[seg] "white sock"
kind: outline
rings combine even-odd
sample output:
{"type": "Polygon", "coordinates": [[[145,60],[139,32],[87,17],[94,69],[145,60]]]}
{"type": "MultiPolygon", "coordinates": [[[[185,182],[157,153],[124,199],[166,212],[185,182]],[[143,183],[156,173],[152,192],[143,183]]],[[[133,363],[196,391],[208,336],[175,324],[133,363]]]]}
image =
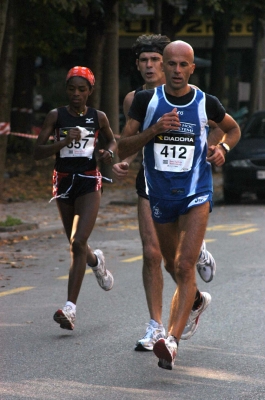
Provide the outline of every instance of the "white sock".
{"type": "Polygon", "coordinates": [[[151,319],[149,323],[152,327],[157,328],[159,326],[158,322],[152,319],[151,319]]]}
{"type": "Polygon", "coordinates": [[[76,311],[76,305],[73,303],[69,301],[67,301],[65,305],[66,306],[71,306],[72,309],[75,313],[76,311]]]}

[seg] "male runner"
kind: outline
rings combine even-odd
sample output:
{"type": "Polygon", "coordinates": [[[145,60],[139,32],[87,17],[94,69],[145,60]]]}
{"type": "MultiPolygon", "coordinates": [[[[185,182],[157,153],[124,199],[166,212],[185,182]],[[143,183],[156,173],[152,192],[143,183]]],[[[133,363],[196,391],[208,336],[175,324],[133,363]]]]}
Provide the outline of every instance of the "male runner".
{"type": "MultiPolygon", "coordinates": [[[[141,167],[136,180],[136,186],[138,197],[138,212],[139,230],[143,248],[143,281],[150,317],[150,321],[147,326],[145,335],[136,342],[135,349],[137,351],[153,350],[153,346],[155,342],[160,335],[165,335],[165,330],[162,323],[162,304],[163,276],[161,266],[162,257],[157,236],[151,214],[148,193],[147,195],[143,165],[141,167]]],[[[166,82],[162,66],[163,57],[162,56],[165,46],[169,44],[170,40],[167,36],[155,35],[143,35],[138,37],[132,49],[136,57],[136,66],[145,82],[144,85],[133,91],[128,93],[125,97],[123,105],[124,114],[128,119],[128,112],[134,98],[135,94],[142,90],[154,88],[166,82]]],[[[203,241],[200,256],[197,263],[197,269],[201,277],[205,282],[209,282],[213,279],[216,269],[215,261],[211,254],[206,249],[205,241],[203,241]]],[[[134,155],[113,166],[113,171],[117,178],[121,179],[127,176],[129,165],[137,155],[134,155]]],[[[191,319],[182,335],[182,339],[189,339],[195,332],[198,326],[199,319],[196,311],[196,315],[191,315],[191,319]]],[[[223,132],[218,127],[211,131],[210,139],[212,144],[217,144],[223,136],[223,132]]],[[[202,293],[207,299],[201,312],[205,310],[210,301],[210,294],[202,293]]]]}
{"type": "Polygon", "coordinates": [[[178,344],[193,314],[199,316],[210,298],[197,290],[195,268],[206,229],[209,213],[212,208],[212,186],[211,163],[220,167],[224,162],[227,151],[234,147],[240,138],[240,129],[235,120],[225,112],[224,108],[216,97],[206,94],[188,84],[189,79],[195,68],[193,48],[187,43],[182,41],[176,41],[167,45],[163,53],[163,67],[167,83],[152,90],[147,90],[137,93],[128,114],[129,118],[123,131],[123,135],[118,144],[119,155],[122,160],[144,148],[144,160],[145,176],[148,188],[151,211],[166,269],[172,276],[177,285],[171,304],[167,338],[160,337],[153,346],[153,351],[159,359],[158,365],[162,368],[172,369],[177,353],[178,344]],[[208,119],[215,121],[225,134],[219,144],[208,147],[207,142],[208,119]]]}

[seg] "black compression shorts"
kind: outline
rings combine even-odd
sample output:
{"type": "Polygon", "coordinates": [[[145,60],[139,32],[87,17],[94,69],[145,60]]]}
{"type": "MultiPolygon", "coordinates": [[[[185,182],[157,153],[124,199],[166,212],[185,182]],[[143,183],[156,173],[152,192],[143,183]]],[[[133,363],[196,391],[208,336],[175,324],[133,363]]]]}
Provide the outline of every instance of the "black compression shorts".
{"type": "Polygon", "coordinates": [[[149,200],[149,197],[147,193],[146,192],[146,185],[144,173],[144,169],[143,165],[142,165],[137,175],[136,180],[136,189],[138,196],[142,197],[148,200],[149,200]]]}

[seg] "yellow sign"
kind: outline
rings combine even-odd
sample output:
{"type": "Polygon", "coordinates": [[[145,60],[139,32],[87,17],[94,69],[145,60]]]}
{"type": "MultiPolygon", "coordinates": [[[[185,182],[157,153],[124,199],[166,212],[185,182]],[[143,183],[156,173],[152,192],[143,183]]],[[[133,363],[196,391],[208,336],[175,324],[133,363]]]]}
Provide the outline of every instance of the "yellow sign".
{"type": "MultiPolygon", "coordinates": [[[[190,19],[182,30],[176,33],[178,37],[179,36],[199,37],[202,36],[213,36],[212,22],[209,20],[207,21],[200,18],[195,17],[190,19]]],[[[153,34],[152,27],[152,18],[146,17],[138,20],[130,21],[126,21],[125,23],[121,23],[119,32],[120,36],[137,36],[143,34],[153,34]]],[[[230,32],[230,36],[252,36],[253,32],[252,19],[250,18],[244,18],[244,20],[233,20],[231,24],[230,32]]]]}
{"type": "MultiPolygon", "coordinates": [[[[213,36],[213,31],[212,23],[210,20],[208,21],[201,20],[200,18],[192,18],[185,26],[181,31],[176,34],[179,36],[213,36]]],[[[253,32],[252,21],[253,20],[247,19],[243,20],[233,20],[231,24],[230,31],[230,36],[251,36],[253,32]]]]}

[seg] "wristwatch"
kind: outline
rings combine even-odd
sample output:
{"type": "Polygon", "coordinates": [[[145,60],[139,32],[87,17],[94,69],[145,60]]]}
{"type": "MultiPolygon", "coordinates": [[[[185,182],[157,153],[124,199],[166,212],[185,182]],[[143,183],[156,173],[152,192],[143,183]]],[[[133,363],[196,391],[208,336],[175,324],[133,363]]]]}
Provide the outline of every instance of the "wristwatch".
{"type": "Polygon", "coordinates": [[[110,153],[112,159],[113,157],[114,159],[114,154],[112,150],[108,149],[107,151],[110,153]]]}
{"type": "Polygon", "coordinates": [[[229,145],[224,142],[219,142],[218,145],[222,146],[226,153],[227,153],[231,150],[230,149],[229,145]]]}

